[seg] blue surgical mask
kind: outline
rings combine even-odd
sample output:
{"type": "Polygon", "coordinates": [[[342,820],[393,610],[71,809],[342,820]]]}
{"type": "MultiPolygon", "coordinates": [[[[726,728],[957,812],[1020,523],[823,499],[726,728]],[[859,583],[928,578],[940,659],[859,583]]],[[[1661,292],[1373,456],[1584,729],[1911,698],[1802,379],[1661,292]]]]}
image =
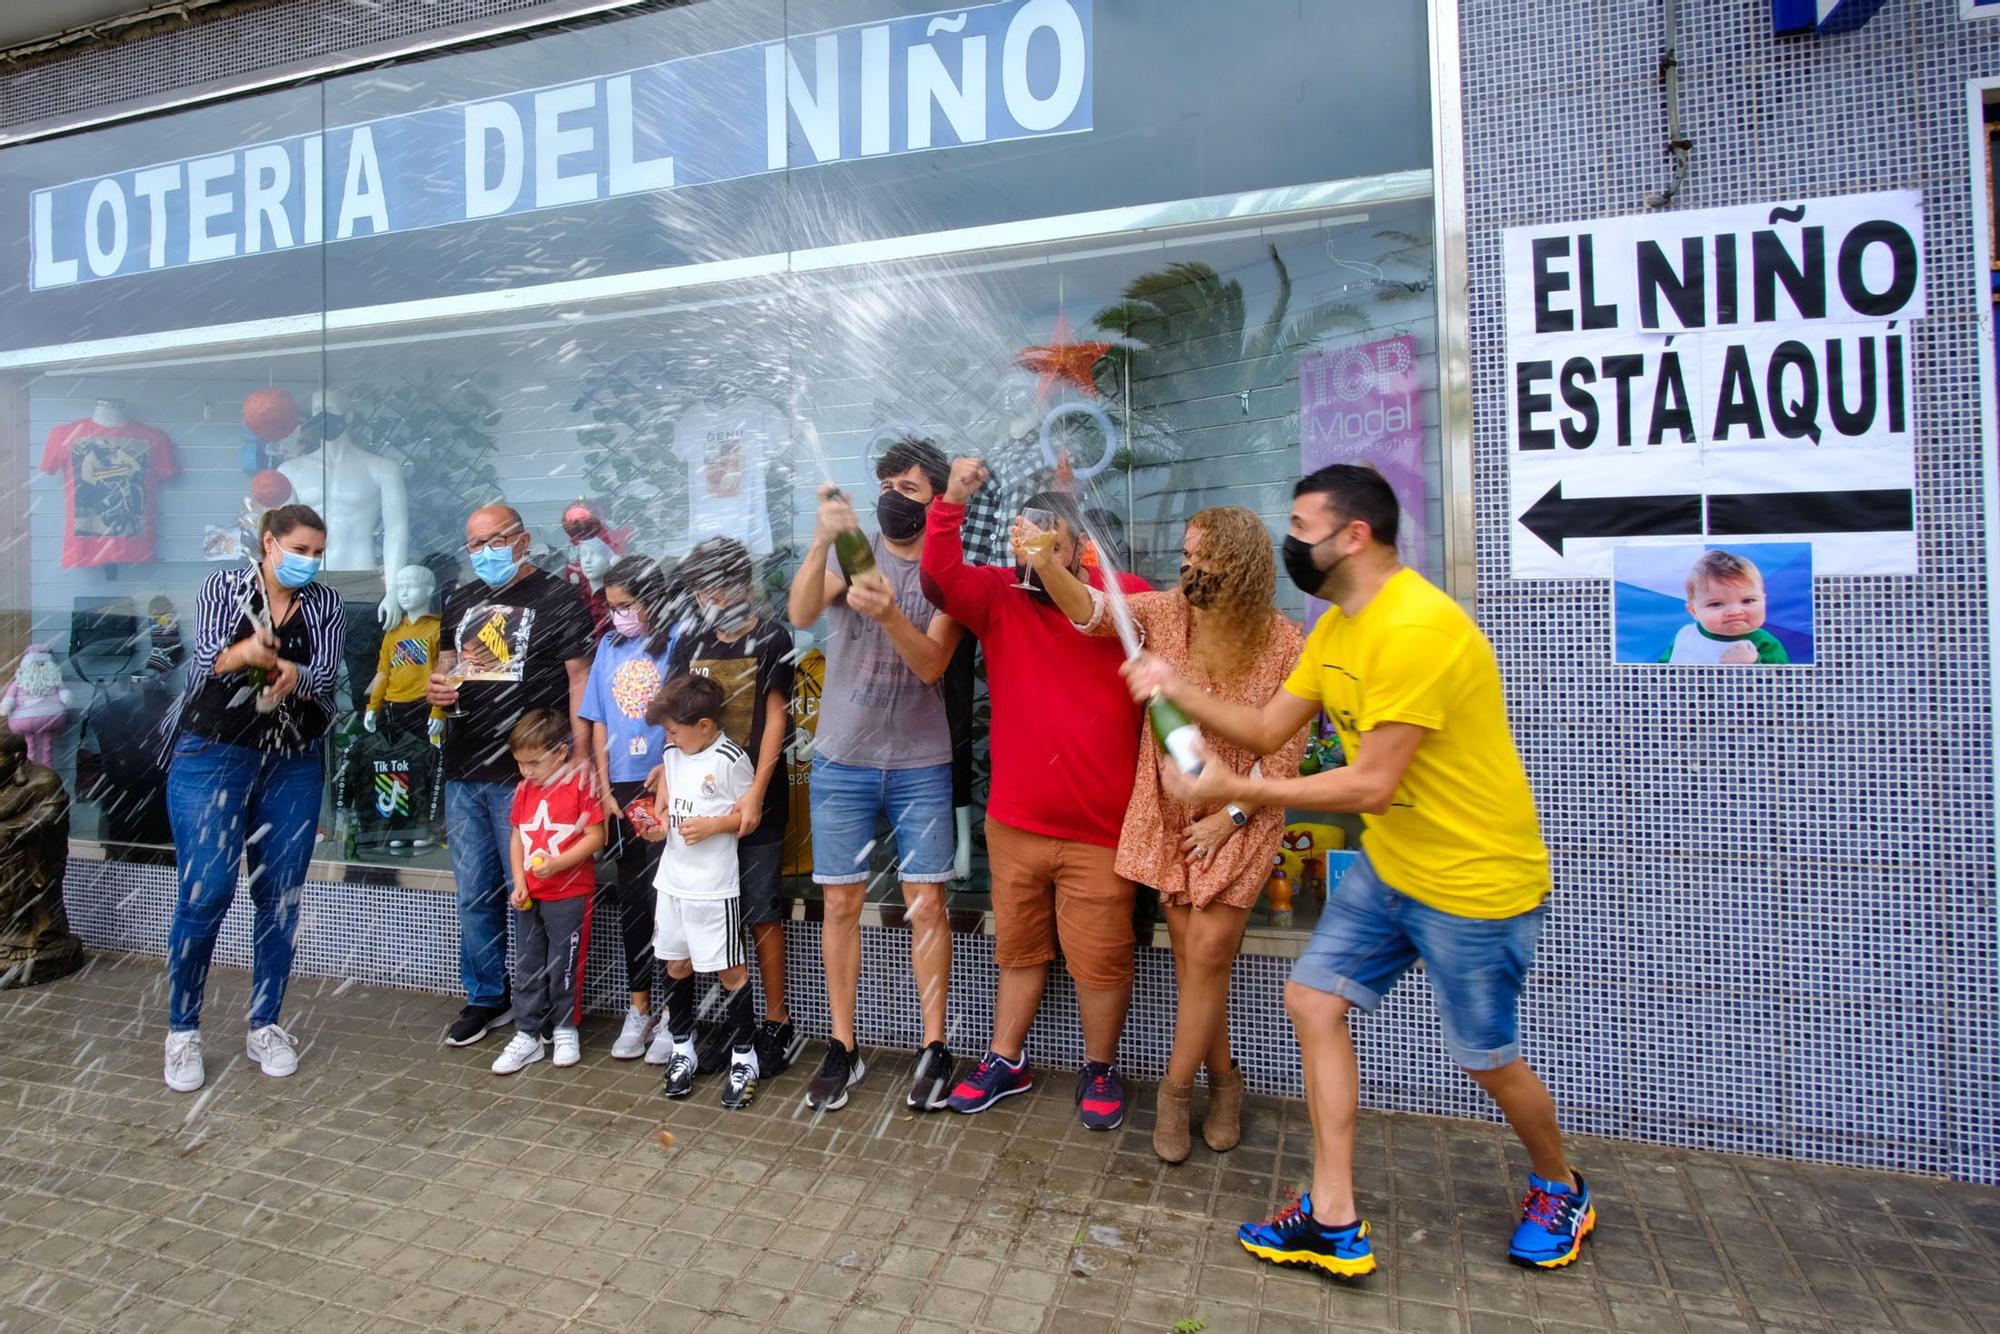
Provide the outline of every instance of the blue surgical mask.
{"type": "Polygon", "coordinates": [[[297,590],[313,582],[322,568],[321,558],[305,556],[291,551],[281,551],[275,573],[279,583],[287,589],[297,590]]]}
{"type": "Polygon", "coordinates": [[[512,581],[518,569],[519,561],[511,548],[482,548],[471,556],[471,563],[475,574],[490,587],[502,588],[512,581]]]}

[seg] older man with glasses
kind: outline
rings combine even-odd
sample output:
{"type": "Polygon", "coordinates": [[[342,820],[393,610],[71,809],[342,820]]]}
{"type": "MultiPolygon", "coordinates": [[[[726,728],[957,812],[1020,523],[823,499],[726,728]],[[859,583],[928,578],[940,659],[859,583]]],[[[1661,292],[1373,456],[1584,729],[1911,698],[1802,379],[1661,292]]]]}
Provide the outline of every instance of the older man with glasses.
{"type": "Polygon", "coordinates": [[[513,1016],[506,967],[512,798],[518,776],[506,741],[513,726],[528,710],[546,710],[570,717],[578,754],[589,754],[589,728],[577,720],[592,654],[591,620],[575,589],[527,560],[530,536],[517,510],[498,503],[477,509],[468,519],[466,548],[476,579],[456,586],[446,597],[440,653],[428,690],[428,700],[448,713],[442,742],[446,816],[461,932],[461,969],[467,1004],[445,1036],[451,1046],[471,1045],[513,1016]]]}

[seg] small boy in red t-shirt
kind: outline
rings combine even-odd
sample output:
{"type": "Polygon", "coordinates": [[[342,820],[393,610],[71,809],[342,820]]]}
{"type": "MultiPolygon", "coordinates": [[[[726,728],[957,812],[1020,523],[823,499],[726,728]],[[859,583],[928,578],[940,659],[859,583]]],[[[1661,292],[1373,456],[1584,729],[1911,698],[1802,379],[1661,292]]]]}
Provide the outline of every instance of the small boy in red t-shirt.
{"type": "Polygon", "coordinates": [[[544,709],[526,713],[509,733],[509,746],[522,774],[512,805],[510,855],[513,888],[509,901],[516,910],[516,951],[513,986],[517,1034],[493,1063],[494,1074],[511,1074],[542,1058],[545,1041],[553,1038],[555,1066],[572,1066],[580,1060],[578,1026],[595,875],[593,857],[605,844],[605,815],[595,795],[588,768],[572,755],[569,722],[544,709]]]}

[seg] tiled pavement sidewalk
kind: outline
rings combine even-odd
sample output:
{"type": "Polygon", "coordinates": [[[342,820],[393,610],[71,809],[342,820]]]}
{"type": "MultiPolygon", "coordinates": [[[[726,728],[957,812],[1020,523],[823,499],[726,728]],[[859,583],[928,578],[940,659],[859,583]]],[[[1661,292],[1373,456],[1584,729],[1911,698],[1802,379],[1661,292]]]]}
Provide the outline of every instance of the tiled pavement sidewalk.
{"type": "Polygon", "coordinates": [[[2000,1329],[2000,1191],[1587,1140],[1576,1151],[1600,1198],[1601,1233],[1572,1271],[1530,1276],[1499,1262],[1522,1171],[1509,1139],[1486,1126],[1403,1116],[1363,1116],[1359,1165],[1385,1268],[1350,1288],[1251,1261],[1233,1243],[1234,1222],[1272,1208],[1281,1182],[1303,1178],[1309,1139],[1302,1105],[1254,1099],[1240,1149],[1165,1169],[1150,1152],[1146,1115],[1111,1136],[1091,1136],[1075,1123],[1069,1072],[1048,1072],[1037,1091],[977,1118],[913,1117],[900,1105],[909,1058],[883,1055],[846,1110],[822,1119],[799,1112],[805,1070],[769,1082],[753,1110],[723,1113],[712,1078],[685,1104],[656,1096],[657,1070],[608,1060],[605,1025],[587,1029],[584,1064],[498,1079],[486,1071],[499,1041],[451,1052],[437,1042],[453,1001],[299,979],[287,1010],[305,1046],[299,1075],[271,1081],[241,1056],[243,975],[218,969],[209,1001],[207,1090],[176,1097],[159,1081],[164,979],[156,961],[99,961],[77,978],[0,1000],[0,1329],[1135,1331],[1361,1329],[1448,1331],[2000,1329]]]}

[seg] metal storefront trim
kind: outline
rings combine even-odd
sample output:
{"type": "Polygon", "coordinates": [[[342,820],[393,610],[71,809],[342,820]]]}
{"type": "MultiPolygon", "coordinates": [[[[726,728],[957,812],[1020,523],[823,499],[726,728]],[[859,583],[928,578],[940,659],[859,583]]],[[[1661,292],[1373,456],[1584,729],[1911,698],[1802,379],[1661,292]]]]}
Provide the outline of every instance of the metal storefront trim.
{"type": "Polygon", "coordinates": [[[536,9],[483,20],[474,20],[402,38],[368,44],[340,53],[235,76],[98,109],[85,114],[51,119],[0,132],[0,147],[54,137],[82,130],[182,109],[281,86],[296,84],[369,66],[428,55],[447,48],[503,38],[529,30],[645,7],[660,7],[660,0],[550,0],[536,9]]]}
{"type": "Polygon", "coordinates": [[[1470,612],[1477,610],[1468,246],[1466,229],[1463,112],[1459,0],[1430,0],[1433,131],[1435,274],[1438,303],[1437,356],[1444,513],[1443,531],[1446,589],[1470,612]]]}
{"type": "Polygon", "coordinates": [[[1112,235],[1135,235],[1232,221],[1280,217],[1288,214],[1420,199],[1432,193],[1432,172],[1414,169],[1377,176],[1056,216],[891,238],[507,289],[24,349],[0,354],[0,369],[27,369],[312,335],[327,336],[418,322],[504,314],[519,310],[633,298],[723,283],[750,281],[1065,242],[1112,235]]]}

